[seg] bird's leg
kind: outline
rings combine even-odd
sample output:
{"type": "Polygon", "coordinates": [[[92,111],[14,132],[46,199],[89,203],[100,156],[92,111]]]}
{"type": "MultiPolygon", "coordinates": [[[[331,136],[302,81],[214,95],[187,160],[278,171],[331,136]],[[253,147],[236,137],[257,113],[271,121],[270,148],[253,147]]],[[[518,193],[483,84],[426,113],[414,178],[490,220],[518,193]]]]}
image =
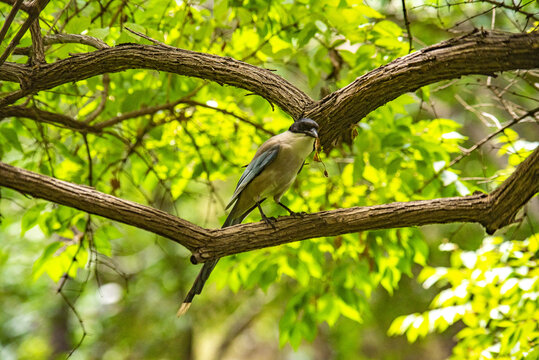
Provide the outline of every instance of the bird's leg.
{"type": "Polygon", "coordinates": [[[279,200],[277,203],[282,207],[287,210],[290,214],[290,215],[294,217],[299,216],[303,216],[307,213],[303,212],[299,212],[297,213],[293,211],[281,202],[279,200]]]}
{"type": "Polygon", "coordinates": [[[270,226],[275,230],[276,228],[274,224],[274,223],[276,220],[276,219],[272,217],[268,218],[264,213],[261,207],[261,202],[258,202],[257,205],[263,220],[266,224],[270,226]]]}

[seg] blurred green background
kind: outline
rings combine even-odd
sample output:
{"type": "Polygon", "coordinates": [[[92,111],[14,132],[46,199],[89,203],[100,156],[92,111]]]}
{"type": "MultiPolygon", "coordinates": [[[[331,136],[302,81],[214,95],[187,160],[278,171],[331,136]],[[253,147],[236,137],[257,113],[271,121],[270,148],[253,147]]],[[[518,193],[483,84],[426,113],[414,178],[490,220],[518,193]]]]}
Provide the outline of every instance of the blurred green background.
{"type": "MultiPolygon", "coordinates": [[[[435,359],[523,358],[536,355],[539,338],[539,273],[537,269],[539,205],[535,197],[518,216],[519,222],[488,237],[478,224],[452,224],[367,232],[310,240],[223,258],[186,316],[178,320],[174,315],[199,270],[189,262],[189,252],[177,244],[141,230],[30,197],[2,187],[0,205],[0,359],[12,359],[114,359],[435,359]]],[[[124,117],[100,134],[83,133],[23,117],[0,119],[0,160],[12,165],[94,188],[100,191],[161,209],[204,227],[218,228],[227,215],[224,208],[243,169],[263,140],[290,127],[291,117],[261,98],[232,87],[171,74],[135,69],[68,84],[21,99],[18,103],[94,124],[124,117]]],[[[484,1],[407,1],[407,28],[401,1],[200,1],[62,0],[50,2],[40,16],[41,34],[69,33],[97,37],[112,46],[124,43],[151,43],[127,31],[128,27],[172,46],[229,57],[271,69],[316,99],[349,84],[358,77],[412,51],[480,28],[514,32],[530,32],[538,25],[538,2],[484,1]]],[[[489,192],[498,186],[538,145],[537,117],[529,116],[503,132],[500,127],[537,107],[538,71],[514,71],[495,77],[469,76],[427,86],[398,98],[373,112],[358,124],[354,141],[321,155],[324,165],[311,159],[283,200],[292,210],[306,212],[489,192]],[[466,150],[493,132],[495,137],[451,167],[447,165],[466,150]]],[[[96,50],[87,45],[54,43],[46,48],[46,60],[50,63],[77,53],[96,50]]],[[[2,53],[27,15],[19,11],[0,48],[2,53]]],[[[268,216],[286,215],[272,203],[263,205],[268,216]]],[[[18,90],[18,84],[5,82],[0,85],[3,94],[18,90]]],[[[7,61],[26,63],[28,56],[13,54],[7,61]]],[[[0,15],[5,19],[12,6],[0,2],[0,15]]],[[[30,32],[23,37],[20,47],[31,46],[30,32]]],[[[245,222],[260,220],[256,211],[245,222]]]]}

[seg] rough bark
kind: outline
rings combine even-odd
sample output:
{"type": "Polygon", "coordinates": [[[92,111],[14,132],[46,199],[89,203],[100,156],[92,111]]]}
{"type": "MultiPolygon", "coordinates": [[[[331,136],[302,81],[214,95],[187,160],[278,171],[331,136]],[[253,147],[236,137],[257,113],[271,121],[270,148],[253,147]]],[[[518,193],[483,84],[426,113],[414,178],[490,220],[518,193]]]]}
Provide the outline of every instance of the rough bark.
{"type": "MultiPolygon", "coordinates": [[[[130,69],[149,69],[211,80],[220,84],[225,84],[248,90],[259,95],[276,104],[288,113],[296,117],[300,115],[307,104],[313,103],[311,99],[299,89],[271,71],[230,58],[157,45],[123,44],[112,48],[105,48],[94,52],[77,54],[71,57],[59,60],[54,63],[31,67],[21,64],[7,63],[0,67],[0,80],[19,82],[21,86],[21,90],[27,94],[49,89],[64,84],[78,81],[103,74],[124,71],[130,69]]],[[[0,107],[10,103],[5,100],[0,98],[0,107]]]]}
{"type": "Polygon", "coordinates": [[[342,140],[349,141],[352,133],[351,127],[373,110],[403,94],[432,83],[472,74],[491,75],[497,72],[519,69],[539,68],[539,32],[524,34],[513,34],[478,31],[428,47],[398,59],[385,66],[369,72],[345,87],[316,102],[302,91],[271,71],[229,58],[157,45],[125,44],[88,53],[79,54],[53,63],[30,67],[22,64],[6,63],[0,66],[0,80],[20,82],[21,91],[0,99],[0,107],[7,105],[26,95],[102,74],[133,69],[151,69],[206,79],[219,83],[245,89],[259,95],[276,104],[293,117],[308,116],[319,122],[322,145],[328,150],[342,140]]]}
{"type": "Polygon", "coordinates": [[[17,105],[0,107],[0,119],[10,117],[18,117],[30,119],[40,122],[46,123],[65,128],[85,133],[101,133],[101,129],[95,126],[85,123],[87,122],[78,121],[68,116],[62,114],[45,111],[34,107],[28,107],[17,105]]]}
{"type": "Polygon", "coordinates": [[[175,241],[191,250],[200,246],[208,236],[208,231],[189,222],[154,208],[105,194],[87,186],[79,185],[11,166],[0,162],[0,186],[4,186],[32,196],[75,208],[83,211],[147,230],[175,241]]]}
{"type": "Polygon", "coordinates": [[[349,142],[352,134],[351,127],[375,109],[405,93],[417,90],[423,86],[441,81],[474,74],[485,75],[493,75],[497,72],[521,69],[533,69],[539,67],[539,31],[529,34],[511,34],[479,31],[431,46],[397,59],[385,66],[375,69],[360,77],[347,86],[325,97],[311,106],[304,114],[318,121],[321,129],[320,134],[324,148],[330,148],[342,139],[349,142]]]}
{"type": "Polygon", "coordinates": [[[2,65],[16,47],[23,36],[30,27],[39,16],[40,12],[43,10],[50,0],[36,0],[31,3],[31,7],[28,18],[27,18],[13,38],[4,51],[0,56],[0,65],[2,65]]]}
{"type": "MultiPolygon", "coordinates": [[[[84,132],[101,132],[107,121],[93,126],[62,115],[18,105],[7,106],[27,95],[99,75],[131,69],[149,69],[196,77],[244,89],[259,95],[276,104],[293,117],[308,116],[319,122],[322,143],[326,150],[343,140],[350,141],[352,132],[351,127],[376,108],[405,93],[436,82],[473,74],[492,75],[498,71],[539,68],[539,32],[516,34],[476,31],[470,34],[427,47],[365,74],[347,86],[316,102],[302,91],[271,71],[229,58],[173,48],[165,45],[124,44],[111,48],[99,43],[100,50],[76,55],[49,64],[39,63],[32,66],[6,62],[0,66],[0,80],[20,83],[21,89],[0,98],[0,117],[23,116],[84,132]]],[[[34,196],[147,230],[178,242],[193,252],[194,262],[202,262],[212,258],[305,239],[368,230],[453,222],[479,222],[491,233],[514,220],[516,213],[538,190],[539,150],[536,150],[499,188],[490,194],[334,210],[306,215],[301,220],[290,217],[281,218],[277,221],[275,230],[262,223],[238,225],[224,229],[205,229],[156,209],[101,193],[95,189],[66,182],[0,163],[0,185],[34,196]]],[[[62,41],[89,41],[92,39],[73,39],[63,37],[62,41]]]]}
{"type": "Polygon", "coordinates": [[[263,222],[237,225],[222,229],[206,229],[156,209],[108,195],[91,188],[74,184],[14,167],[0,162],[0,185],[40,198],[75,208],[147,230],[170,239],[184,246],[193,252],[192,262],[206,262],[209,259],[301,240],[361,231],[457,222],[473,222],[482,224],[490,234],[513,221],[519,209],[539,190],[539,147],[524,161],[519,165],[513,174],[492,193],[458,197],[332,210],[305,215],[300,220],[290,216],[277,219],[274,230],[263,222]]]}

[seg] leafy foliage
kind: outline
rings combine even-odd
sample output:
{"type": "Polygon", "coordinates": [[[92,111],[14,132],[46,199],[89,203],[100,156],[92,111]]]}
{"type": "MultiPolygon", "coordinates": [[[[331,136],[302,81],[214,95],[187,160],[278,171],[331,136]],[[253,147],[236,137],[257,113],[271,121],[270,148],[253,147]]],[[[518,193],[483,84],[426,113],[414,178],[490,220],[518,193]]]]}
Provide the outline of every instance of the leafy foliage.
{"type": "Polygon", "coordinates": [[[495,358],[532,358],[537,355],[537,344],[539,340],[539,327],[536,320],[539,315],[538,301],[539,291],[539,275],[537,266],[538,236],[533,234],[530,238],[520,241],[509,241],[499,237],[485,238],[481,247],[475,251],[462,251],[453,243],[444,243],[442,248],[452,252],[450,267],[425,267],[418,278],[426,288],[436,285],[445,288],[433,300],[430,307],[434,309],[421,314],[414,314],[397,318],[389,329],[390,334],[406,333],[410,342],[433,331],[443,331],[449,326],[461,320],[466,327],[457,334],[459,341],[454,350],[454,358],[482,359],[495,358]]]}
{"type": "MultiPolygon", "coordinates": [[[[424,350],[404,344],[383,345],[394,340],[383,337],[391,321],[390,334],[405,334],[410,342],[459,322],[458,342],[453,351],[453,358],[495,357],[522,358],[537,346],[537,235],[537,210],[531,206],[520,226],[488,239],[478,225],[393,229],[310,240],[223,258],[187,319],[177,320],[172,316],[199,269],[188,265],[188,251],[158,237],[62,206],[51,205],[2,188],[0,207],[0,291],[4,304],[0,317],[0,358],[47,358],[67,353],[88,333],[74,357],[117,358],[135,356],[147,358],[218,358],[228,353],[231,358],[247,357],[248,349],[272,348],[272,355],[296,351],[313,359],[320,341],[330,348],[334,358],[402,358],[405,352],[433,359],[450,355],[436,351],[452,339],[426,337],[424,350]],[[411,279],[416,273],[429,290],[415,288],[411,279]],[[230,347],[229,334],[236,334],[237,349],[230,347]],[[432,295],[433,310],[423,312],[432,295]],[[433,284],[447,287],[436,294],[433,284]]],[[[159,208],[205,227],[218,227],[226,217],[224,207],[236,181],[261,142],[290,126],[290,117],[261,98],[235,88],[155,71],[133,69],[64,85],[23,98],[16,105],[33,106],[90,125],[106,124],[100,133],[77,131],[53,123],[20,117],[0,119],[0,159],[9,164],[68,181],[94,187],[100,191],[159,208]]],[[[351,130],[354,141],[323,156],[324,165],[311,160],[283,200],[291,209],[309,211],[466,195],[495,188],[537,146],[534,123],[522,123],[500,132],[501,125],[536,107],[536,72],[506,74],[497,78],[471,77],[426,87],[400,97],[371,113],[351,130]],[[471,154],[462,151],[492,133],[493,140],[471,154]],[[463,161],[452,162],[462,153],[463,161]]],[[[409,53],[409,42],[399,2],[369,4],[354,0],[294,1],[224,0],[206,1],[59,1],[50,2],[41,15],[42,34],[66,33],[92,36],[113,45],[150,42],[130,32],[127,27],[175,47],[231,57],[274,70],[316,99],[353,82],[359,76],[409,53]]],[[[447,31],[479,26],[514,31],[530,30],[538,5],[530,3],[516,10],[510,2],[461,3],[429,1],[408,9],[415,48],[454,36],[447,31]]],[[[89,45],[52,43],[45,53],[48,63],[93,49],[89,45]]],[[[18,90],[16,83],[0,83],[2,94],[18,90]]],[[[266,204],[267,215],[283,215],[277,206],[266,204]]],[[[28,56],[12,55],[8,60],[26,64],[28,56]]],[[[19,26],[10,26],[5,39],[12,39],[19,26]]],[[[19,46],[31,46],[30,33],[24,36],[19,46]]],[[[0,3],[1,14],[6,15],[11,7],[0,3]]],[[[259,221],[256,211],[244,221],[259,221]]],[[[15,21],[20,24],[26,16],[19,13],[15,21]]]]}

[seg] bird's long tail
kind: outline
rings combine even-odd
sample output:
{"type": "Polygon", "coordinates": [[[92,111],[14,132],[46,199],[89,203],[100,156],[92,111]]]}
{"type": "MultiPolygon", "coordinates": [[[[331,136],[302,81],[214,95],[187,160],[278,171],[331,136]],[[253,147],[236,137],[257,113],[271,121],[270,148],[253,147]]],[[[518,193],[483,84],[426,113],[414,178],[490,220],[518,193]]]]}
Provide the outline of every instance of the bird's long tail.
{"type": "MultiPolygon", "coordinates": [[[[212,271],[218,262],[219,258],[205,262],[196,279],[190,290],[186,296],[182,304],[177,313],[178,318],[179,317],[186,313],[190,306],[194,296],[200,294],[204,286],[212,271]]],[[[222,227],[223,228],[241,223],[246,216],[256,207],[256,205],[251,208],[243,214],[238,214],[238,201],[236,203],[225,221],[222,227]]]]}
{"type": "Polygon", "coordinates": [[[196,279],[190,290],[186,296],[182,304],[177,313],[178,318],[179,317],[186,313],[190,306],[193,299],[195,295],[200,294],[203,288],[206,281],[209,277],[212,271],[219,260],[218,258],[205,262],[196,279]]]}

